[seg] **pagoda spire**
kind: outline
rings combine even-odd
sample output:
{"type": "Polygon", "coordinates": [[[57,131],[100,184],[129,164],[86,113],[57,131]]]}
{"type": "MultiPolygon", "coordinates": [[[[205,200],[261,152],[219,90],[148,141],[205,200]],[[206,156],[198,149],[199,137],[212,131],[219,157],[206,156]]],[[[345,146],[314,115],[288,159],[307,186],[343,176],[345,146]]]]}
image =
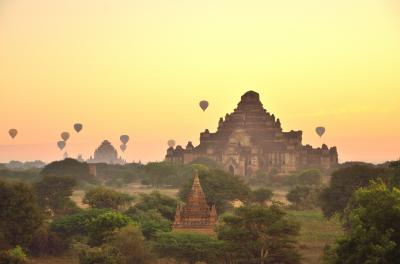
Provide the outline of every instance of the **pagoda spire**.
{"type": "Polygon", "coordinates": [[[201,186],[197,171],[195,171],[192,187],[186,198],[185,206],[178,206],[176,210],[175,220],[173,225],[173,229],[176,230],[197,231],[209,234],[214,234],[214,226],[217,220],[217,214],[215,206],[209,207],[207,203],[206,198],[201,186]]]}

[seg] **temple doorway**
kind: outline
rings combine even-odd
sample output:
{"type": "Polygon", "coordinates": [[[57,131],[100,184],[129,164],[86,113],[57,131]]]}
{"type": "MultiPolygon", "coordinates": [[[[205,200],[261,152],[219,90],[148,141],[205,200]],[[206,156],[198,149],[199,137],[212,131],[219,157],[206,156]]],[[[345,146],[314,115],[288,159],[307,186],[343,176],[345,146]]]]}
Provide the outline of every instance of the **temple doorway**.
{"type": "Polygon", "coordinates": [[[235,170],[233,166],[231,164],[228,169],[229,169],[229,172],[233,175],[235,175],[235,170]]]}

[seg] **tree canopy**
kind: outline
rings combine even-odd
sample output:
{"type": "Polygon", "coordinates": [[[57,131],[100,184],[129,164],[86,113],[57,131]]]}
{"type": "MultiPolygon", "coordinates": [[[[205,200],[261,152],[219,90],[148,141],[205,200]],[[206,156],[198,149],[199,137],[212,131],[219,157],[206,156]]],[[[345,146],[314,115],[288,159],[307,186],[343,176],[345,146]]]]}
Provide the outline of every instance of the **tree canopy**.
{"type": "Polygon", "coordinates": [[[381,178],[387,180],[388,170],[382,167],[377,167],[369,165],[355,165],[346,167],[333,172],[329,186],[321,191],[320,199],[321,207],[325,216],[330,217],[337,213],[342,214],[348,202],[354,191],[361,187],[367,186],[371,180],[381,178]]]}
{"type": "Polygon", "coordinates": [[[397,263],[400,258],[400,190],[396,188],[389,189],[383,182],[375,182],[371,186],[359,189],[353,195],[345,212],[345,221],[346,233],[345,237],[339,240],[336,245],[327,255],[327,263],[389,263],[397,263]]]}
{"type": "Polygon", "coordinates": [[[103,187],[96,187],[86,192],[83,201],[84,204],[88,204],[91,208],[98,208],[96,209],[107,208],[118,210],[122,207],[127,206],[134,200],[134,197],[124,193],[119,192],[115,190],[103,187]]]}
{"type": "Polygon", "coordinates": [[[274,204],[269,207],[254,204],[237,208],[232,215],[223,216],[222,220],[217,229],[219,239],[225,242],[224,252],[227,258],[238,261],[237,263],[255,263],[259,264],[278,263],[300,263],[300,257],[296,248],[296,236],[298,236],[300,228],[299,224],[287,219],[286,214],[279,204],[274,204]]]}
{"type": "Polygon", "coordinates": [[[34,233],[42,224],[43,220],[43,216],[39,207],[37,201],[33,188],[26,184],[18,182],[16,183],[8,183],[0,180],[0,232],[4,237],[7,243],[13,246],[19,245],[23,246],[27,246],[32,238],[34,233]]]}
{"type": "Polygon", "coordinates": [[[198,233],[184,232],[172,232],[168,233],[162,233],[157,236],[154,245],[154,249],[160,257],[170,257],[180,261],[185,261],[191,264],[202,261],[209,264],[218,263],[218,259],[222,243],[212,236],[198,233]]]}

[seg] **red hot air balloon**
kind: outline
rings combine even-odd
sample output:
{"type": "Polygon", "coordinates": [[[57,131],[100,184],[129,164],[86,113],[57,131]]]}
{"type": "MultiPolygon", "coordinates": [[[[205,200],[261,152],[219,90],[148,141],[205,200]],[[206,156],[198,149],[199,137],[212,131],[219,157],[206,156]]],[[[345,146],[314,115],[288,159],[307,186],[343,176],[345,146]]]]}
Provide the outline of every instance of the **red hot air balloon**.
{"type": "Polygon", "coordinates": [[[10,129],[9,132],[9,134],[13,140],[17,135],[18,133],[17,129],[10,129]]]}
{"type": "Polygon", "coordinates": [[[323,127],[318,127],[316,128],[316,132],[320,138],[321,137],[325,134],[326,129],[323,127]]]}
{"type": "Polygon", "coordinates": [[[209,104],[209,102],[205,100],[201,100],[203,101],[200,101],[199,105],[202,110],[204,111],[208,108],[209,104]]]}

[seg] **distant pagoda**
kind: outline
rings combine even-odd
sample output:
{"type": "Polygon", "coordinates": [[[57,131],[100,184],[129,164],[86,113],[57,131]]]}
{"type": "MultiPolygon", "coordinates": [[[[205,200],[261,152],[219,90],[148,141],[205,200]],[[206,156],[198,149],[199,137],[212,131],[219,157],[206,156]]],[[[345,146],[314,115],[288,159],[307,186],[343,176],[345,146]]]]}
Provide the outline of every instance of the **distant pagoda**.
{"type": "Polygon", "coordinates": [[[125,164],[126,162],[120,157],[118,157],[118,153],[117,151],[111,143],[110,141],[106,140],[104,140],[99,147],[95,150],[94,155],[94,157],[90,157],[90,159],[86,161],[89,163],[97,163],[116,164],[125,164]]]}
{"type": "Polygon", "coordinates": [[[193,184],[191,190],[186,198],[186,202],[185,206],[177,205],[175,220],[173,224],[173,230],[178,231],[191,231],[203,233],[208,234],[214,234],[214,226],[217,221],[217,214],[216,210],[215,205],[211,205],[211,209],[208,205],[198,177],[197,173],[196,173],[193,184]]]}

